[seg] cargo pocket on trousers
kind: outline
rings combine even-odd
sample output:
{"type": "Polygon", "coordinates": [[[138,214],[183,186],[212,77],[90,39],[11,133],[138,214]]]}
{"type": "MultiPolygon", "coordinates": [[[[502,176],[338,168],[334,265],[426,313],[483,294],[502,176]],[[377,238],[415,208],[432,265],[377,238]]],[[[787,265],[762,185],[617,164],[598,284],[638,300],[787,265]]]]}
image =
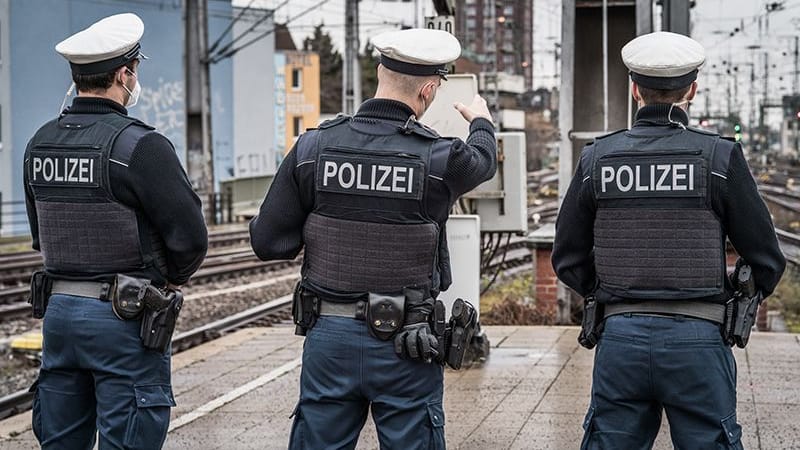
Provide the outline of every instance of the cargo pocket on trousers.
{"type": "Polygon", "coordinates": [[[594,407],[591,405],[585,416],[582,426],[584,430],[584,436],[581,445],[580,449],[583,450],[588,449],[591,439],[591,435],[593,431],[593,425],[594,407]]]}
{"type": "Polygon", "coordinates": [[[429,450],[445,450],[445,437],[444,432],[445,418],[443,408],[441,402],[437,402],[426,405],[431,426],[431,435],[429,447],[429,450]]]}
{"type": "Polygon", "coordinates": [[[741,442],[742,431],[741,427],[736,420],[736,415],[735,413],[720,421],[724,435],[723,442],[726,445],[722,448],[736,450],[742,450],[743,446],[741,442]]]}
{"type": "Polygon", "coordinates": [[[32,404],[32,430],[35,436],[40,443],[43,442],[41,410],[38,387],[39,381],[38,376],[36,380],[31,386],[27,392],[33,393],[32,404]]]}
{"type": "Polygon", "coordinates": [[[168,429],[170,413],[170,408],[176,406],[170,385],[164,384],[134,386],[135,403],[136,409],[132,413],[127,426],[124,442],[125,448],[136,449],[146,449],[161,448],[166,437],[168,429]]]}

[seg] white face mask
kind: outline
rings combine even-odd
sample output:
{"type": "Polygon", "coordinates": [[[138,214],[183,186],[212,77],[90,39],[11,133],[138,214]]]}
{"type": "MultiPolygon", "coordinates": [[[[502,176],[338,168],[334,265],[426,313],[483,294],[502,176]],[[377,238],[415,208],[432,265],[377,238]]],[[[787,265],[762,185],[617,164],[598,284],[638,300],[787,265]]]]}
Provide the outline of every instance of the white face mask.
{"type": "Polygon", "coordinates": [[[133,90],[129,90],[125,84],[122,85],[123,87],[129,95],[129,98],[125,104],[126,108],[134,107],[137,103],[141,92],[141,86],[138,80],[138,76],[134,73],[130,71],[128,71],[132,76],[136,77],[136,81],[135,86],[133,90]]]}

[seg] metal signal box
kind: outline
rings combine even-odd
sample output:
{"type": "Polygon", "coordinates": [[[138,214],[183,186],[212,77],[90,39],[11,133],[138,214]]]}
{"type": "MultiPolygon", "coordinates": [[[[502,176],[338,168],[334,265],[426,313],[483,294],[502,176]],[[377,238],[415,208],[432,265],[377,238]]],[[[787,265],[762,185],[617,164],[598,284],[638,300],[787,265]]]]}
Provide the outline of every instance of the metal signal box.
{"type": "Polygon", "coordinates": [[[521,234],[528,233],[527,206],[527,186],[525,134],[521,132],[497,132],[496,136],[498,144],[498,168],[495,176],[464,196],[473,201],[473,211],[480,216],[481,232],[507,232],[521,234]]]}

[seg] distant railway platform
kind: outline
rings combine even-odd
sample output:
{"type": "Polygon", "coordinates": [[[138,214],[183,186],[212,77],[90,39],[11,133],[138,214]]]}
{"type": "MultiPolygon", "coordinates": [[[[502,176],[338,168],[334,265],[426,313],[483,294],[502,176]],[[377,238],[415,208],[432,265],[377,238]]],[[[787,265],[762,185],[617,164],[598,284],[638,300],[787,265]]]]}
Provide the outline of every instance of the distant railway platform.
{"type": "MultiPolygon", "coordinates": [[[[460,372],[446,371],[445,390],[446,435],[449,449],[577,449],[582,435],[581,426],[589,399],[593,353],[577,346],[577,327],[513,326],[486,326],[492,345],[491,353],[487,361],[460,372]]],[[[297,400],[303,339],[294,335],[292,326],[282,324],[267,328],[246,328],[178,354],[173,359],[173,383],[177,406],[174,410],[165,449],[286,449],[291,425],[290,416],[297,400]]],[[[743,443],[746,449],[783,449],[800,448],[800,430],[795,423],[800,414],[800,339],[798,335],[781,333],[755,333],[747,350],[735,350],[738,367],[739,400],[738,419],[744,429],[743,443]]],[[[38,448],[30,428],[30,411],[0,422],[0,449],[17,450],[38,448]]],[[[378,447],[374,427],[369,419],[356,448],[373,449],[378,447]]],[[[665,423],[656,442],[656,449],[672,449],[665,423]]]]}

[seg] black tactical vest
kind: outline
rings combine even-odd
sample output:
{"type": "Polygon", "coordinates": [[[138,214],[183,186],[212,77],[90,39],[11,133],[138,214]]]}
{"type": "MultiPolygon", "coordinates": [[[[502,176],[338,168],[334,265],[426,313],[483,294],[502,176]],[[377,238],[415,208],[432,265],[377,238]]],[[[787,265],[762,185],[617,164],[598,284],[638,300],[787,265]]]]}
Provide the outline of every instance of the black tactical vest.
{"type": "Polygon", "coordinates": [[[119,134],[133,123],[145,126],[135,119],[110,112],[89,125],[61,124],[58,119],[45,124],[31,140],[24,160],[29,184],[34,196],[40,244],[46,270],[54,274],[87,276],[139,270],[154,262],[152,256],[143,255],[136,212],[115,199],[110,186],[108,166],[112,148],[119,134]]]}
{"type": "Polygon", "coordinates": [[[426,188],[431,167],[432,147],[442,141],[436,133],[417,124],[404,128],[402,123],[370,119],[343,117],[320,125],[314,144],[298,148],[298,162],[311,157],[315,162],[315,205],[304,226],[304,282],[319,293],[332,293],[339,296],[354,297],[368,292],[385,293],[399,293],[405,287],[438,288],[437,260],[440,249],[440,227],[426,212],[426,188]]]}
{"type": "Polygon", "coordinates": [[[711,204],[708,179],[713,176],[724,176],[727,170],[727,158],[723,164],[715,160],[714,153],[720,140],[719,136],[692,130],[677,130],[671,128],[662,136],[617,133],[595,140],[593,152],[585,152],[581,167],[589,167],[597,208],[594,226],[594,242],[595,260],[599,289],[625,299],[688,299],[715,296],[724,292],[725,260],[725,238],[721,224],[711,204]]]}

